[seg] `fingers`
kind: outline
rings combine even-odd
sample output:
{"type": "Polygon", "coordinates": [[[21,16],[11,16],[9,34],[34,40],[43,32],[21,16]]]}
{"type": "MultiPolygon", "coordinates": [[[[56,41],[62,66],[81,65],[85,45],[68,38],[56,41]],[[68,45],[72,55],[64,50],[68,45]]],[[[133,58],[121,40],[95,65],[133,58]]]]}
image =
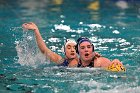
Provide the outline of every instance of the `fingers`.
{"type": "Polygon", "coordinates": [[[25,23],[21,26],[24,28],[26,28],[27,23],[25,23]]]}
{"type": "Polygon", "coordinates": [[[30,24],[26,23],[25,22],[22,26],[25,30],[26,31],[31,29],[30,24]]]}
{"type": "Polygon", "coordinates": [[[94,51],[94,56],[98,58],[98,57],[102,57],[101,56],[99,53],[95,52],[94,51]]]}
{"type": "Polygon", "coordinates": [[[25,23],[21,26],[26,29],[27,29],[28,24],[26,23],[25,23]]]}
{"type": "Polygon", "coordinates": [[[25,23],[21,26],[25,28],[26,28],[33,24],[34,23],[30,22],[29,23],[25,23]]]}
{"type": "Polygon", "coordinates": [[[35,24],[33,22],[29,22],[28,24],[35,24]]]}
{"type": "Polygon", "coordinates": [[[27,30],[32,30],[34,31],[39,28],[32,22],[27,22],[29,23],[24,23],[22,26],[23,28],[27,30]]]}
{"type": "Polygon", "coordinates": [[[35,23],[32,22],[27,22],[29,23],[25,23],[21,26],[26,26],[31,24],[31,25],[35,23]]]}
{"type": "Polygon", "coordinates": [[[119,65],[123,66],[122,62],[121,62],[117,59],[115,59],[111,62],[113,62],[115,66],[118,65],[119,65]]]}

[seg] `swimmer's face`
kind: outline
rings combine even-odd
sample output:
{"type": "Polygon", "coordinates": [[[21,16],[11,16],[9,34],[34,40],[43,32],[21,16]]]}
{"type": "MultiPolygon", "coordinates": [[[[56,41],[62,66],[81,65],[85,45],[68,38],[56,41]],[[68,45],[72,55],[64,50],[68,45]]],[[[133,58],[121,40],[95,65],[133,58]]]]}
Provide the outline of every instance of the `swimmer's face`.
{"type": "Polygon", "coordinates": [[[65,45],[65,52],[66,56],[68,59],[72,59],[77,57],[75,47],[76,45],[73,43],[69,43],[69,45],[68,43],[66,47],[65,45]]]}
{"type": "Polygon", "coordinates": [[[93,47],[91,43],[86,41],[84,42],[82,42],[78,47],[79,55],[81,59],[82,60],[86,62],[89,61],[91,61],[93,57],[93,47]]]}

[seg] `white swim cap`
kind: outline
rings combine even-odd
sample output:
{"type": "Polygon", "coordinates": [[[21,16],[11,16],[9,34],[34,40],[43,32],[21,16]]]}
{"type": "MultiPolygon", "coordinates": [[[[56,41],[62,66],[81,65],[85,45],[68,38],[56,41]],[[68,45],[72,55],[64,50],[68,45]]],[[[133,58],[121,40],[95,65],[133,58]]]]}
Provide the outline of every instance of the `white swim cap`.
{"type": "Polygon", "coordinates": [[[76,46],[76,41],[73,39],[67,39],[64,46],[65,47],[70,43],[74,43],[76,46]]]}
{"type": "Polygon", "coordinates": [[[63,47],[62,48],[62,52],[66,53],[65,52],[65,49],[68,44],[70,43],[74,43],[76,46],[76,41],[73,39],[66,39],[66,41],[63,47]]]}

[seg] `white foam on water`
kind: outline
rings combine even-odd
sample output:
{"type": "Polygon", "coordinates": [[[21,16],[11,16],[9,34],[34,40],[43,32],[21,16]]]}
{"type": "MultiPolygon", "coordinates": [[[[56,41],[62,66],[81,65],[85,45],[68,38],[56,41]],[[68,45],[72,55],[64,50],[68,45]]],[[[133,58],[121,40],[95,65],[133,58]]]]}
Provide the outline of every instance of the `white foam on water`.
{"type": "Polygon", "coordinates": [[[127,2],[122,0],[121,2],[121,0],[116,2],[116,6],[117,6],[122,9],[127,9],[128,7],[128,3],[127,2]]]}
{"type": "Polygon", "coordinates": [[[1,47],[5,44],[2,43],[0,43],[0,47],[1,47]]]}
{"type": "Polygon", "coordinates": [[[133,87],[135,88],[129,87],[123,87],[122,85],[122,88],[116,88],[107,90],[95,89],[97,90],[93,89],[95,90],[91,90],[87,92],[79,92],[82,93],[139,93],[140,87],[133,87]]]}
{"type": "Polygon", "coordinates": [[[85,71],[89,72],[99,70],[102,68],[91,68],[87,67],[83,68],[71,67],[73,68],[68,67],[68,68],[65,69],[72,71],[85,71]]]}
{"type": "MultiPolygon", "coordinates": [[[[71,27],[67,25],[61,24],[57,24],[55,25],[54,26],[55,30],[62,30],[68,32],[77,32],[76,30],[71,29],[71,27]]],[[[78,33],[81,33],[81,30],[79,30],[78,29],[78,33]]]]}
{"type": "Polygon", "coordinates": [[[27,66],[36,67],[42,64],[45,64],[46,63],[46,59],[45,57],[40,51],[36,43],[35,38],[35,37],[27,32],[25,33],[23,33],[23,39],[18,41],[15,41],[17,54],[18,60],[18,64],[19,62],[22,66],[26,65],[27,66]]]}
{"type": "Polygon", "coordinates": [[[64,25],[63,24],[57,25],[58,24],[54,25],[55,29],[58,30],[71,30],[70,26],[64,25]]]}
{"type": "Polygon", "coordinates": [[[91,28],[101,28],[103,26],[99,24],[89,24],[88,26],[91,28]]]}
{"type": "Polygon", "coordinates": [[[80,30],[75,31],[80,34],[80,33],[84,33],[84,31],[79,29],[80,30]]]}
{"type": "Polygon", "coordinates": [[[49,38],[48,41],[53,42],[60,42],[60,39],[56,38],[49,38]]]}
{"type": "Polygon", "coordinates": [[[116,30],[111,31],[115,34],[119,34],[121,33],[117,30],[116,30]]]}

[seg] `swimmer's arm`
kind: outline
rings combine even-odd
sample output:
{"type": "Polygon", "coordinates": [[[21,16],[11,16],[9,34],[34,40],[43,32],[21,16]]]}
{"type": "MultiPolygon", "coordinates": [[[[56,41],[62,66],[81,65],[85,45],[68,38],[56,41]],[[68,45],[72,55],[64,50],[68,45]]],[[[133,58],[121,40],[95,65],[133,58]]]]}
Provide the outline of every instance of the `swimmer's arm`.
{"type": "Polygon", "coordinates": [[[33,30],[36,37],[36,41],[39,48],[42,53],[46,55],[45,56],[51,60],[52,61],[57,63],[58,61],[62,59],[63,58],[59,55],[55,53],[48,48],[43,40],[43,39],[40,33],[38,28],[34,23],[30,22],[31,23],[26,23],[22,25],[25,29],[32,30],[33,30]]]}
{"type": "Polygon", "coordinates": [[[100,56],[102,55],[97,52],[92,52],[94,53],[94,57],[97,58],[102,57],[100,56]]]}
{"type": "Polygon", "coordinates": [[[56,62],[57,64],[58,60],[62,59],[62,57],[49,49],[44,42],[40,34],[38,29],[37,29],[35,30],[34,30],[36,38],[37,43],[39,48],[43,54],[46,54],[44,55],[52,61],[52,62],[56,62]]]}
{"type": "Polygon", "coordinates": [[[95,58],[94,63],[94,67],[99,67],[103,68],[108,67],[111,63],[111,62],[108,58],[102,57],[98,57],[100,58],[95,58]]]}
{"type": "Polygon", "coordinates": [[[112,61],[107,58],[103,57],[98,57],[100,58],[96,58],[95,61],[95,67],[100,67],[104,68],[108,67],[113,64],[114,64],[114,66],[118,65],[118,64],[122,66],[124,65],[119,61],[121,60],[115,59],[112,61]]]}

